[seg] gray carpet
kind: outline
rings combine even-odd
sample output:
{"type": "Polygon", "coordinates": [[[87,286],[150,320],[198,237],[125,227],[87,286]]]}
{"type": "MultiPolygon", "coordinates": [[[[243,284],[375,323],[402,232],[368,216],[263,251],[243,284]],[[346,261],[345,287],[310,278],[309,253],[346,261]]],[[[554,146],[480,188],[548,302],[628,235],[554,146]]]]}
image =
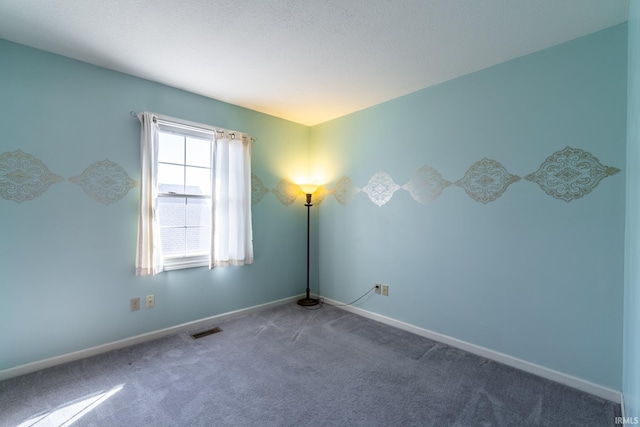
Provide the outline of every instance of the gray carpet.
{"type": "Polygon", "coordinates": [[[40,425],[100,426],[552,426],[600,427],[613,425],[619,406],[607,401],[401,330],[328,306],[313,311],[291,304],[219,324],[223,332],[196,340],[183,333],[0,382],[0,426],[40,425]]]}

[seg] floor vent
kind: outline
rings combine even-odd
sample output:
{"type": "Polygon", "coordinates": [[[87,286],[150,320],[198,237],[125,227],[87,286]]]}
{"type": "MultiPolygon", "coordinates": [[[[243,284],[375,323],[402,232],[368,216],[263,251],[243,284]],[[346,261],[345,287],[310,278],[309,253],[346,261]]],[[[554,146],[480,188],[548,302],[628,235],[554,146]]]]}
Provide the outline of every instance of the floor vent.
{"type": "Polygon", "coordinates": [[[221,332],[222,332],[222,329],[218,327],[214,327],[214,328],[200,332],[191,334],[192,339],[198,339],[204,337],[221,332]]]}

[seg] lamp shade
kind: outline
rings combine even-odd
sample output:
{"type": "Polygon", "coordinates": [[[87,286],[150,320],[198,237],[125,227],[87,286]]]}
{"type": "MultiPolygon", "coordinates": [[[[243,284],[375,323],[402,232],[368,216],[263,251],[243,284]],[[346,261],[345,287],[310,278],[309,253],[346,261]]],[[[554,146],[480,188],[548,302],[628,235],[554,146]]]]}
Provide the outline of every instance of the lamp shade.
{"type": "Polygon", "coordinates": [[[318,186],[317,184],[300,184],[300,187],[302,191],[306,194],[312,194],[317,190],[318,186]]]}

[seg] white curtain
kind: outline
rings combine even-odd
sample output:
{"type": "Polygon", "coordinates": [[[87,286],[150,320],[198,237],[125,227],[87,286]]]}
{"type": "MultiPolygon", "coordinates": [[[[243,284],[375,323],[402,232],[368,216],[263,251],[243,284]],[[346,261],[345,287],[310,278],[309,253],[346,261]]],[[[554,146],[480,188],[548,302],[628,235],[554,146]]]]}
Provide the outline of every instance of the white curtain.
{"type": "Polygon", "coordinates": [[[224,266],[251,264],[253,260],[251,205],[251,138],[243,134],[225,131],[216,138],[214,152],[215,171],[214,184],[214,192],[212,203],[212,244],[209,268],[224,266]]]}
{"type": "Polygon", "coordinates": [[[159,227],[157,219],[157,169],[158,147],[158,128],[155,115],[147,112],[137,114],[141,124],[141,171],[140,198],[136,261],[135,265],[136,275],[142,276],[159,274],[163,269],[159,227]]]}

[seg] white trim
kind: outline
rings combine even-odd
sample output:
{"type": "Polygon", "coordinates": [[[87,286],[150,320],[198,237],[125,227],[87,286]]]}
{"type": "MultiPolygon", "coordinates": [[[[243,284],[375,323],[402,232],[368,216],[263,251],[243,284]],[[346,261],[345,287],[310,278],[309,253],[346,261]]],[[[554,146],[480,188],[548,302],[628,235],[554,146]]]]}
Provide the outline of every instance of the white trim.
{"type": "MultiPolygon", "coordinates": [[[[172,271],[182,269],[202,267],[207,267],[209,264],[209,258],[206,254],[204,255],[191,256],[179,257],[163,257],[163,272],[172,271]]],[[[188,196],[184,196],[185,198],[188,196]]]]}
{"type": "MultiPolygon", "coordinates": [[[[517,358],[483,347],[406,323],[356,307],[340,305],[340,302],[327,298],[323,298],[326,303],[361,316],[431,339],[542,377],[620,404],[622,416],[625,417],[624,397],[621,392],[517,358]]],[[[6,369],[0,371],[0,381],[92,356],[160,338],[168,335],[209,326],[213,322],[221,322],[281,305],[296,301],[304,295],[299,295],[225,313],[144,334],[54,357],[6,369]]]]}
{"type": "Polygon", "coordinates": [[[356,307],[340,305],[341,302],[324,297],[324,301],[330,305],[336,305],[336,307],[388,325],[393,326],[436,341],[443,343],[524,371],[568,386],[616,403],[621,403],[621,392],[557,371],[499,352],[464,341],[419,327],[356,307]]]}
{"type": "Polygon", "coordinates": [[[38,371],[47,368],[93,356],[110,351],[153,340],[184,331],[192,330],[208,326],[213,322],[218,323],[249,314],[265,310],[274,307],[295,301],[301,297],[300,295],[294,297],[290,297],[246,308],[225,313],[171,327],[135,336],[109,343],[38,361],[2,370],[0,370],[0,381],[38,371]]]}

